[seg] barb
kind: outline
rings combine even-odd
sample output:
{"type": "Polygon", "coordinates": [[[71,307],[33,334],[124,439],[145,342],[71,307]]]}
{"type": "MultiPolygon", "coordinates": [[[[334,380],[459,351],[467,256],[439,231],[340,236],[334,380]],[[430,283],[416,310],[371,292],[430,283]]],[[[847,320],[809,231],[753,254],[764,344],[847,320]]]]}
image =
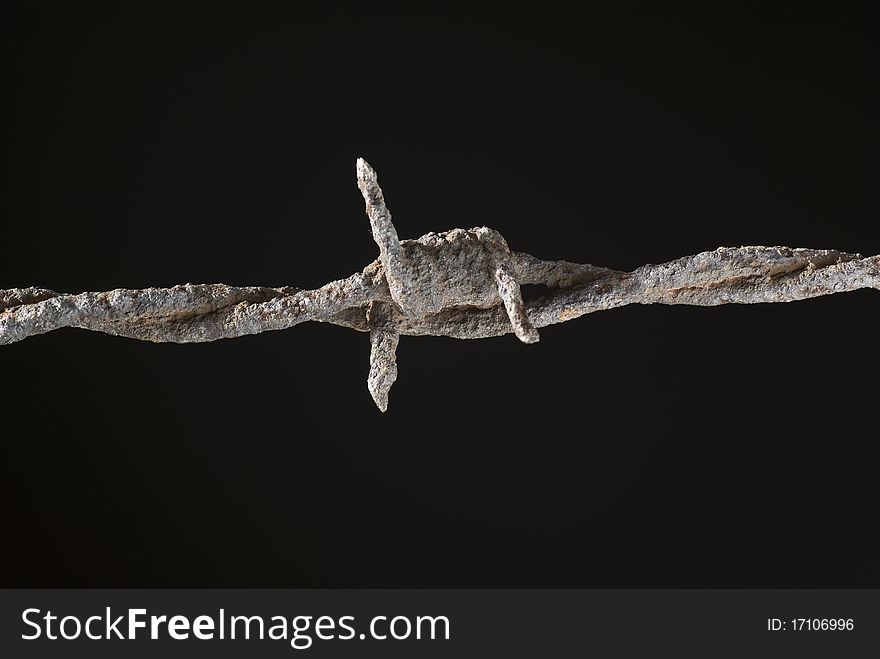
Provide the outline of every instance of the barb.
{"type": "Polygon", "coordinates": [[[41,288],[0,290],[0,346],[64,327],[73,327],[153,342],[204,342],[289,328],[306,321],[327,322],[370,333],[371,350],[368,389],[381,412],[387,410],[389,390],[397,377],[396,349],[400,335],[478,339],[513,333],[525,344],[539,340],[538,329],[595,312],[632,304],[682,304],[706,306],[794,301],[864,288],[880,289],[880,256],[867,257],[835,251],[773,247],[721,248],[658,265],[646,265],[628,273],[586,264],[542,260],[529,254],[511,251],[499,232],[483,227],[427,234],[415,240],[399,240],[374,170],[362,159],[357,160],[357,178],[380,255],[361,272],[314,289],[243,287],[211,284],[64,294],[41,288]],[[520,289],[523,284],[543,284],[550,292],[542,298],[524,303],[520,289]]]}

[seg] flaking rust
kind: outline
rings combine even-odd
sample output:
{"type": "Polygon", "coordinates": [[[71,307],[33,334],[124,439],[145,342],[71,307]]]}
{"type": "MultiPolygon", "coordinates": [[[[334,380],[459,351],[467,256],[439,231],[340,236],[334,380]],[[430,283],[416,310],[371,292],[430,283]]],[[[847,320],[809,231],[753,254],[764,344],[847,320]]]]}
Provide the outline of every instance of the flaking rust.
{"type": "Polygon", "coordinates": [[[292,327],[306,321],[327,322],[370,333],[368,389],[380,411],[387,410],[389,391],[397,376],[396,351],[400,335],[480,339],[512,333],[525,344],[539,341],[538,329],[594,312],[632,304],[681,304],[707,306],[792,301],[864,288],[880,289],[880,256],[867,257],[835,251],[777,247],[720,248],[659,265],[645,265],[629,273],[562,261],[546,261],[525,253],[511,251],[501,233],[486,227],[430,233],[415,240],[399,240],[374,169],[358,158],[356,172],[379,257],[361,272],[310,291],[293,288],[235,287],[219,284],[187,284],[170,288],[120,289],[99,293],[61,294],[42,288],[0,289],[0,346],[64,327],[74,327],[154,342],[205,342],[292,327]],[[524,301],[519,287],[528,283],[545,285],[549,293],[538,300],[524,301]]]}

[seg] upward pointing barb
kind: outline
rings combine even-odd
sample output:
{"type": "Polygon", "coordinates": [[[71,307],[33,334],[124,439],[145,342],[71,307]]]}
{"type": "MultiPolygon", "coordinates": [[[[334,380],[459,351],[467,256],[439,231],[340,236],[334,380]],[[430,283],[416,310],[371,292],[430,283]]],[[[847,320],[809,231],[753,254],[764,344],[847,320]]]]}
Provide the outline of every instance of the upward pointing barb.
{"type": "Polygon", "coordinates": [[[356,163],[357,179],[361,190],[365,197],[369,194],[373,198],[367,200],[367,204],[379,204],[383,202],[381,189],[379,187],[376,172],[362,157],[358,157],[356,163]]]}
{"type": "Polygon", "coordinates": [[[397,232],[392,222],[391,214],[384,202],[384,197],[374,170],[363,158],[358,158],[356,166],[358,186],[365,200],[367,214],[370,221],[373,237],[380,250],[380,260],[385,269],[386,277],[392,297],[404,313],[412,313],[416,311],[408,306],[408,299],[415,300],[417,295],[413,285],[397,232]]]}

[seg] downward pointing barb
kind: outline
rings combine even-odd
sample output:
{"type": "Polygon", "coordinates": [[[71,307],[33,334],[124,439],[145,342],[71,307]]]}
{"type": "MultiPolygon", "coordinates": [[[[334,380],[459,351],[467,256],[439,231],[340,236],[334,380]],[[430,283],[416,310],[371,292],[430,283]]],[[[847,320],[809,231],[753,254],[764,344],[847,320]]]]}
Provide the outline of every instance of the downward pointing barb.
{"type": "Polygon", "coordinates": [[[367,319],[370,326],[370,341],[371,345],[370,360],[370,369],[368,377],[368,389],[377,407],[383,412],[387,411],[389,391],[397,378],[396,350],[399,340],[399,334],[391,320],[391,310],[387,304],[379,302],[372,302],[367,313],[367,319]]]}

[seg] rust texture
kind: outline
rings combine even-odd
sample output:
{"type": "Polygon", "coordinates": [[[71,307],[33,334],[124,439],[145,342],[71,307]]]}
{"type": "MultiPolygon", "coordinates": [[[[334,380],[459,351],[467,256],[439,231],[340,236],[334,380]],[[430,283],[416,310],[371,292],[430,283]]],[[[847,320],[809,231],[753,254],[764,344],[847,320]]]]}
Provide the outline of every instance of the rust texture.
{"type": "Polygon", "coordinates": [[[400,335],[431,335],[474,340],[511,333],[525,344],[539,341],[538,329],[595,312],[631,304],[681,304],[707,306],[792,301],[864,288],[880,289],[880,256],[866,257],[837,251],[772,247],[720,248],[658,265],[645,265],[629,273],[585,264],[543,260],[527,254],[511,251],[501,233],[486,227],[429,233],[415,240],[399,240],[374,170],[362,159],[357,159],[357,181],[380,255],[361,272],[309,291],[295,288],[235,287],[222,284],[181,285],[170,288],[124,289],[68,295],[38,288],[0,290],[0,346],[64,327],[75,327],[153,342],[203,342],[289,328],[306,321],[327,322],[370,333],[371,352],[368,388],[379,410],[387,410],[389,391],[398,374],[395,353],[400,335]],[[519,288],[523,284],[542,284],[550,290],[543,298],[524,302],[519,288]]]}

